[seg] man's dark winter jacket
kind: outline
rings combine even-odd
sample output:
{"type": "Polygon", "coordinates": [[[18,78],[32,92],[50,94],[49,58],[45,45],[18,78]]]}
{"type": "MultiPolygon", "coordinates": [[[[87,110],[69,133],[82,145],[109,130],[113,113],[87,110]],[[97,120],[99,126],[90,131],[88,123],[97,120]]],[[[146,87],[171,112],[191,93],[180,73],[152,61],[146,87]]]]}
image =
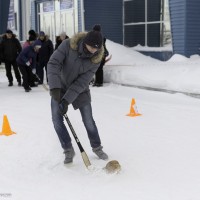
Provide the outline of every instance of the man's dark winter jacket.
{"type": "Polygon", "coordinates": [[[83,40],[87,33],[79,33],[72,38],[63,41],[58,48],[53,54],[48,62],[47,71],[49,87],[50,89],[57,88],[61,88],[62,94],[62,98],[64,98],[68,103],[72,103],[75,109],[79,108],[87,104],[91,101],[89,86],[89,82],[90,82],[99,66],[103,56],[104,52],[104,48],[102,47],[97,54],[91,58],[84,56],[83,45],[83,40]]]}
{"type": "Polygon", "coordinates": [[[7,61],[12,61],[16,60],[17,56],[18,56],[22,49],[21,45],[18,39],[13,35],[14,36],[10,39],[9,39],[5,36],[4,36],[2,41],[1,44],[1,57],[2,55],[1,60],[2,60],[6,62],[7,61]]]}
{"type": "Polygon", "coordinates": [[[38,62],[43,62],[47,63],[49,60],[49,59],[53,52],[53,45],[52,41],[48,39],[47,41],[45,37],[45,40],[40,42],[42,42],[42,45],[39,51],[38,56],[38,62]]]}

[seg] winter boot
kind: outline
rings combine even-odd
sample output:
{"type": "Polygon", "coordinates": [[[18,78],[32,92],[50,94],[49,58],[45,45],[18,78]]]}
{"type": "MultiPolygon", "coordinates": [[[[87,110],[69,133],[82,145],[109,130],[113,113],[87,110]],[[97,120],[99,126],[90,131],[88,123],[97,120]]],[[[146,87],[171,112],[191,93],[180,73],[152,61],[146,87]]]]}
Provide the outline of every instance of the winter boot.
{"type": "Polygon", "coordinates": [[[65,157],[64,164],[72,163],[73,162],[73,158],[75,154],[75,152],[73,148],[74,147],[69,148],[64,150],[65,157]]]}
{"type": "Polygon", "coordinates": [[[25,92],[30,92],[32,90],[31,87],[27,87],[29,88],[25,88],[25,92]]]}
{"type": "Polygon", "coordinates": [[[95,83],[94,82],[93,87],[102,87],[104,85],[101,83],[95,83]]]}
{"type": "Polygon", "coordinates": [[[9,82],[8,86],[13,86],[13,82],[9,82]]]}
{"type": "Polygon", "coordinates": [[[96,148],[94,148],[92,149],[95,154],[101,159],[103,160],[107,160],[108,159],[108,155],[101,149],[104,147],[100,146],[96,148]]]}

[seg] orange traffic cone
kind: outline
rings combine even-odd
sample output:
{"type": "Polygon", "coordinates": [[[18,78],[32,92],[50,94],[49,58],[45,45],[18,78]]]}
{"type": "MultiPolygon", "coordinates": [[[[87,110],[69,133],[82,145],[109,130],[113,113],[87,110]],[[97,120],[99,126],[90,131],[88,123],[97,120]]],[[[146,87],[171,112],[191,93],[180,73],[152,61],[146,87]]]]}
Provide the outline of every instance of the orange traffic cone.
{"type": "Polygon", "coordinates": [[[138,113],[136,103],[134,98],[132,98],[132,100],[130,108],[130,113],[126,115],[132,117],[139,116],[142,114],[138,113]]]}
{"type": "Polygon", "coordinates": [[[0,135],[11,136],[9,135],[16,134],[16,133],[11,130],[8,119],[6,115],[4,115],[3,120],[2,132],[0,132],[0,135]]]}

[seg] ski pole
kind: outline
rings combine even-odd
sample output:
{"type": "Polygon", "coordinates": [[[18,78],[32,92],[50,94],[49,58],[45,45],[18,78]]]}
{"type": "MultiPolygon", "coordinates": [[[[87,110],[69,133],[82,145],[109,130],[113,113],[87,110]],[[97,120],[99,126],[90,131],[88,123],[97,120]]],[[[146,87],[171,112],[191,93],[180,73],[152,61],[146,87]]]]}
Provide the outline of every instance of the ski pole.
{"type": "Polygon", "coordinates": [[[74,129],[73,128],[73,127],[67,115],[68,114],[64,114],[64,117],[67,122],[68,125],[77,144],[81,153],[82,158],[86,167],[89,168],[87,167],[91,166],[90,160],[89,159],[87,155],[80,142],[80,141],[77,136],[74,129]]]}

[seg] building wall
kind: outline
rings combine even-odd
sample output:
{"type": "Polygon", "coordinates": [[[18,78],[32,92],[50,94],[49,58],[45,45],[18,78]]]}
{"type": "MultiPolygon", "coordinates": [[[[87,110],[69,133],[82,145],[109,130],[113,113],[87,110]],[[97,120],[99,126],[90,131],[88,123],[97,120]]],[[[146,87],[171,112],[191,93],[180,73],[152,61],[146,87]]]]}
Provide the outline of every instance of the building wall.
{"type": "Polygon", "coordinates": [[[0,20],[1,18],[0,23],[0,36],[3,32],[4,34],[6,29],[7,29],[7,25],[9,10],[10,0],[4,1],[6,0],[0,0],[0,20]]]}
{"type": "MultiPolygon", "coordinates": [[[[169,0],[169,4],[171,23],[172,39],[173,49],[173,53],[177,53],[188,56],[195,54],[199,54],[200,40],[200,1],[194,0],[169,0]]],[[[124,17],[123,8],[123,0],[103,0],[99,1],[89,0],[77,0],[77,7],[82,6],[82,2],[84,2],[84,17],[81,17],[82,12],[78,7],[76,10],[76,26],[74,32],[80,31],[84,30],[91,30],[93,25],[98,23],[102,25],[102,30],[105,36],[115,42],[123,44],[123,21],[124,17]]],[[[27,33],[29,29],[37,27],[37,21],[35,21],[37,13],[33,16],[32,12],[38,12],[35,10],[35,5],[45,1],[33,0],[13,0],[15,1],[17,21],[17,32],[19,32],[20,40],[24,40],[27,39],[27,33]]],[[[8,9],[9,1],[0,0],[0,15],[1,19],[0,24],[0,33],[3,33],[6,29],[6,21],[8,13],[8,9]]],[[[151,35],[150,42],[154,39],[159,39],[159,35],[155,36],[153,27],[150,31],[151,35]]],[[[148,8],[153,17],[159,18],[157,14],[156,17],[154,14],[155,6],[148,8]]],[[[134,38],[134,34],[129,31],[128,39],[126,45],[128,45],[130,38],[134,38]]],[[[148,0],[148,2],[156,2],[156,10],[159,10],[158,0],[148,0]]],[[[127,19],[135,15],[136,12],[131,12],[132,10],[130,9],[130,13],[127,19]]],[[[144,29],[138,31],[138,34],[143,35],[144,29]]],[[[157,30],[160,28],[158,27],[154,28],[157,30]]],[[[143,3],[143,0],[139,1],[143,3]]]]}
{"type": "Polygon", "coordinates": [[[122,0],[103,0],[99,1],[89,0],[84,0],[84,7],[85,29],[86,31],[91,30],[94,24],[101,24],[102,28],[102,31],[105,36],[106,37],[111,40],[118,43],[123,43],[123,28],[122,24],[123,8],[122,0]]]}
{"type": "Polygon", "coordinates": [[[199,47],[200,49],[200,1],[192,0],[188,1],[187,0],[186,9],[186,43],[185,48],[186,46],[185,55],[188,56],[195,54],[199,54],[200,52],[199,47]]]}
{"type": "Polygon", "coordinates": [[[194,54],[199,54],[200,40],[200,1],[194,0],[171,0],[169,1],[170,5],[171,27],[172,33],[173,49],[173,53],[176,54],[181,54],[189,57],[190,56],[194,54]]]}
{"type": "Polygon", "coordinates": [[[186,31],[186,17],[185,13],[186,9],[186,0],[170,0],[169,3],[170,15],[171,23],[172,41],[173,47],[173,51],[175,54],[178,53],[184,55],[186,46],[185,47],[186,31]]]}

